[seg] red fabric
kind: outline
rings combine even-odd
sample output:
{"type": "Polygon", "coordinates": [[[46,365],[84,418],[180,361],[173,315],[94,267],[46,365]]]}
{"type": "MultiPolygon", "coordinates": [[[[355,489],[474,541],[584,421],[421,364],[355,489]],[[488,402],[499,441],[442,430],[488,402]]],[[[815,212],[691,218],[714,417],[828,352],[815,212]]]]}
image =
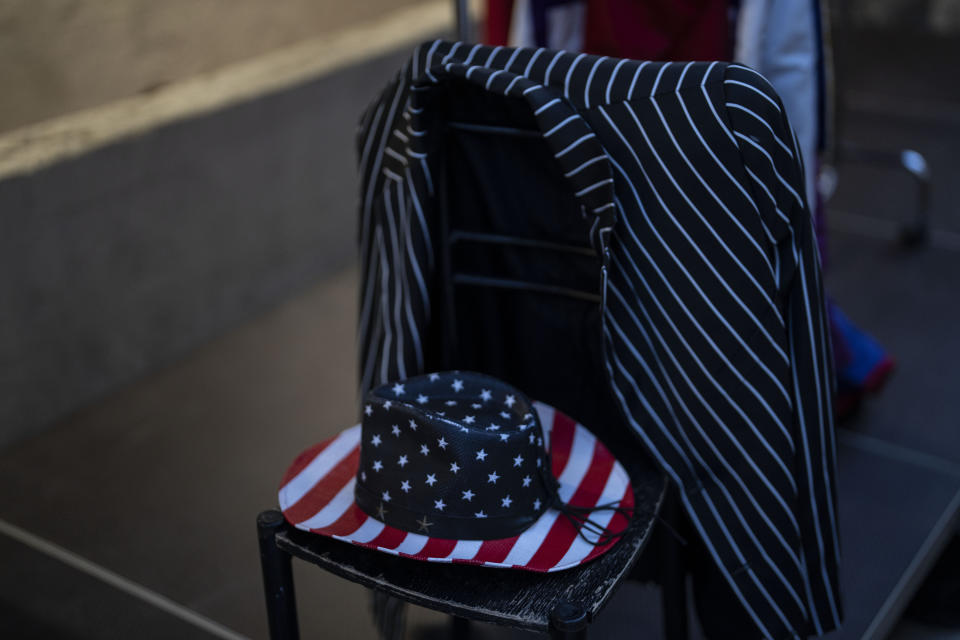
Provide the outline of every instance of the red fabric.
{"type": "Polygon", "coordinates": [[[306,450],[297,457],[286,472],[281,482],[281,487],[286,484],[297,475],[334,440],[331,439],[316,445],[306,450]]]}
{"type": "Polygon", "coordinates": [[[345,513],[332,524],[324,529],[325,535],[332,536],[345,536],[358,530],[370,517],[355,504],[353,504],[347,509],[345,513]]]}
{"type": "Polygon", "coordinates": [[[494,46],[504,46],[508,44],[509,32],[510,25],[513,8],[513,0],[488,0],[487,5],[487,14],[485,43],[494,46]]]}
{"type": "MultiPolygon", "coordinates": [[[[576,492],[570,499],[568,504],[590,506],[596,504],[596,495],[601,494],[615,463],[614,457],[603,446],[595,446],[589,469],[576,492]]],[[[535,570],[547,571],[562,560],[563,556],[577,537],[577,531],[561,516],[554,524],[541,547],[533,556],[527,564],[535,570]]]]}
{"type": "Polygon", "coordinates": [[[306,520],[316,512],[316,505],[329,503],[339,491],[343,489],[356,474],[360,456],[360,449],[359,445],[352,450],[350,454],[340,460],[327,474],[323,483],[318,483],[298,501],[285,509],[286,517],[293,521],[299,521],[306,520]]]}
{"type": "Polygon", "coordinates": [[[724,60],[730,57],[730,37],[728,25],[728,0],[588,0],[584,51],[593,54],[642,60],[724,60]]]}

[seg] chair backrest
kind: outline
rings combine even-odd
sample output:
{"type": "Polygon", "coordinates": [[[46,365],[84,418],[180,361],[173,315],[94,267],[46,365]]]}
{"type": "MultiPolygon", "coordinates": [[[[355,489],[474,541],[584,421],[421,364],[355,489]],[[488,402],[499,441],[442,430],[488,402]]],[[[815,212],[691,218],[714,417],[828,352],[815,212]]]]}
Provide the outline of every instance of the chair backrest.
{"type": "Polygon", "coordinates": [[[533,398],[548,402],[595,430],[605,440],[619,440],[627,431],[611,397],[603,362],[600,317],[600,260],[589,244],[590,220],[585,219],[568,183],[541,136],[526,105],[464,85],[444,93],[445,130],[438,182],[440,226],[440,325],[427,349],[427,368],[479,370],[509,381],[533,398]],[[523,184],[522,190],[506,186],[523,184]]]}

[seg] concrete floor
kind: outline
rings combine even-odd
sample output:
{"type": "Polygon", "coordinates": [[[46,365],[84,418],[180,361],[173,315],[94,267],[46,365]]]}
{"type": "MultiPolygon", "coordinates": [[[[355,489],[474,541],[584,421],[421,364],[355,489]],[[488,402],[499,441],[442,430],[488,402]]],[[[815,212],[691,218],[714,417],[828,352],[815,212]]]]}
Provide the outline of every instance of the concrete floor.
{"type": "MultiPolygon", "coordinates": [[[[254,527],[256,512],[275,503],[275,489],[286,464],[301,450],[352,423],[356,417],[354,345],[356,269],[349,266],[254,321],[211,342],[183,360],[60,422],[49,431],[0,451],[0,518],[150,589],[247,637],[266,636],[254,527]]],[[[901,113],[889,84],[869,84],[861,77],[857,87],[871,108],[849,120],[848,135],[864,142],[912,146],[926,153],[935,167],[934,247],[905,254],[886,239],[884,221],[903,216],[909,201],[896,186],[899,176],[848,166],[835,205],[834,261],[828,283],[833,294],[858,322],[877,334],[897,355],[901,367],[885,393],[871,402],[851,428],[960,463],[960,430],[956,430],[960,348],[955,327],[960,246],[951,244],[960,228],[960,182],[954,155],[960,140],[960,121],[949,114],[960,105],[960,95],[942,89],[926,102],[914,92],[914,101],[951,106],[946,115],[901,113]]],[[[210,637],[202,630],[4,536],[0,538],[0,637],[61,638],[210,637]]],[[[296,575],[304,637],[374,638],[363,589],[297,564],[296,575]]],[[[593,627],[596,637],[660,636],[655,590],[630,584],[620,591],[593,627]]],[[[439,638],[447,621],[434,613],[412,609],[408,637],[439,638]]],[[[897,639],[959,637],[903,623],[892,632],[897,639]]],[[[481,627],[478,638],[513,636],[497,628],[481,627]]],[[[887,76],[907,76],[910,69],[893,67],[887,76]]]]}
{"type": "MultiPolygon", "coordinates": [[[[275,504],[275,489],[285,465],[305,446],[328,437],[355,419],[354,317],[357,271],[351,267],[255,321],[207,345],[187,359],[66,420],[51,431],[0,453],[0,513],[4,519],[169,598],[248,637],[266,637],[253,519],[259,509],[275,504]]],[[[1,535],[0,554],[5,571],[0,579],[0,637],[59,638],[210,637],[205,632],[1,535]]],[[[320,634],[330,638],[375,637],[363,589],[295,562],[301,622],[305,637],[320,634]]],[[[593,628],[598,637],[624,637],[639,627],[646,630],[645,637],[659,637],[658,593],[648,586],[629,584],[618,593],[593,628]]],[[[903,356],[900,375],[857,424],[865,429],[884,422],[872,417],[882,402],[915,394],[910,373],[916,362],[903,356]]],[[[414,607],[410,614],[409,638],[440,638],[448,623],[442,616],[414,607]]],[[[948,421],[955,414],[945,386],[927,394],[932,414],[948,421]]],[[[842,238],[851,251],[883,256],[890,252],[884,243],[849,235],[842,238]]],[[[960,267],[960,254],[931,250],[918,259],[938,268],[960,267]]],[[[907,624],[896,628],[894,638],[958,638],[907,624]]],[[[914,340],[909,333],[893,333],[891,344],[902,355],[914,340]]],[[[478,638],[528,635],[489,627],[480,627],[478,638]]]]}

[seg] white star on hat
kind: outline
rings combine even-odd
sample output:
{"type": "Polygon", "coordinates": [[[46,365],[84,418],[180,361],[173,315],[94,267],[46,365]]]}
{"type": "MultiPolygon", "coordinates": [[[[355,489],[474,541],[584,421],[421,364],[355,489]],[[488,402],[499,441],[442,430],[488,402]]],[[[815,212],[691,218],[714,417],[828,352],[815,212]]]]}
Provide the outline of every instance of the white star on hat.
{"type": "Polygon", "coordinates": [[[398,437],[400,436],[400,429],[398,425],[393,425],[392,428],[392,434],[398,437]]]}
{"type": "Polygon", "coordinates": [[[467,501],[471,501],[475,494],[471,490],[467,490],[462,492],[462,499],[463,499],[467,501]]]}
{"type": "Polygon", "coordinates": [[[432,382],[438,380],[440,376],[439,375],[438,373],[433,373],[429,374],[429,380],[432,382]]]}
{"type": "Polygon", "coordinates": [[[390,400],[386,400],[383,404],[383,406],[385,410],[389,410],[392,406],[392,401],[390,400]]]}
{"type": "Polygon", "coordinates": [[[488,474],[488,483],[496,483],[500,476],[495,471],[492,473],[488,474]]]}
{"type": "Polygon", "coordinates": [[[364,411],[365,415],[369,416],[372,415],[373,410],[371,405],[367,404],[368,405],[365,405],[364,411]]]}
{"type": "Polygon", "coordinates": [[[429,485],[432,486],[437,482],[435,475],[436,474],[428,474],[425,482],[429,485]]]}
{"type": "Polygon", "coordinates": [[[509,407],[512,407],[515,403],[516,401],[515,396],[511,395],[507,395],[505,400],[505,404],[509,407]]]}
{"type": "Polygon", "coordinates": [[[422,444],[420,448],[420,450],[421,454],[426,455],[429,453],[429,449],[426,444],[422,444]]]}
{"type": "Polygon", "coordinates": [[[502,506],[507,508],[511,505],[512,501],[511,497],[508,495],[504,498],[503,498],[501,502],[502,506]]]}
{"type": "Polygon", "coordinates": [[[422,394],[421,394],[417,396],[417,401],[419,404],[423,404],[427,402],[428,401],[428,397],[422,394]]]}
{"type": "Polygon", "coordinates": [[[462,390],[464,385],[463,386],[463,381],[459,379],[455,379],[452,384],[452,387],[455,392],[458,392],[462,390]]]}
{"type": "Polygon", "coordinates": [[[411,430],[416,431],[417,429],[417,425],[415,421],[416,420],[410,419],[408,423],[408,424],[411,429],[411,430]]]}
{"type": "Polygon", "coordinates": [[[523,487],[527,487],[529,486],[531,481],[531,477],[529,475],[524,477],[522,481],[522,485],[523,487]]]}
{"type": "Polygon", "coordinates": [[[477,452],[476,453],[476,459],[479,460],[484,461],[487,455],[484,449],[482,449],[477,452]]]}
{"type": "Polygon", "coordinates": [[[475,513],[475,517],[478,518],[485,518],[487,517],[483,510],[479,511],[480,512],[475,513]]]}
{"type": "Polygon", "coordinates": [[[440,500],[436,500],[434,501],[435,507],[437,510],[442,511],[446,505],[445,504],[441,498],[440,500]]]}
{"type": "Polygon", "coordinates": [[[458,472],[460,468],[458,464],[456,462],[452,462],[450,468],[451,472],[456,473],[458,472]]]}
{"type": "Polygon", "coordinates": [[[398,460],[398,465],[402,467],[404,467],[408,462],[407,456],[405,455],[401,455],[398,460]]]}
{"type": "Polygon", "coordinates": [[[384,502],[388,502],[392,499],[391,498],[388,491],[384,491],[382,495],[382,499],[384,502]]]}
{"type": "Polygon", "coordinates": [[[378,460],[377,460],[373,463],[372,467],[374,471],[379,471],[383,468],[382,461],[378,460]]]}
{"type": "Polygon", "coordinates": [[[371,444],[374,446],[379,446],[381,443],[381,438],[379,434],[375,434],[371,439],[371,444]]]}
{"type": "Polygon", "coordinates": [[[405,492],[409,492],[411,488],[411,486],[408,480],[404,480],[401,484],[401,489],[405,492]]]}
{"type": "Polygon", "coordinates": [[[481,400],[485,401],[489,401],[490,400],[492,396],[491,392],[487,389],[483,389],[480,394],[481,400]]]}
{"type": "Polygon", "coordinates": [[[405,385],[399,383],[395,383],[392,389],[396,396],[399,396],[405,393],[405,385]]]}
{"type": "Polygon", "coordinates": [[[470,415],[463,418],[463,422],[466,424],[473,424],[475,421],[475,416],[470,415]]]}
{"type": "Polygon", "coordinates": [[[514,465],[514,467],[518,467],[522,464],[523,460],[522,456],[520,455],[519,455],[513,459],[514,465]]]}
{"type": "Polygon", "coordinates": [[[438,445],[441,449],[445,449],[448,443],[447,444],[446,440],[442,437],[438,439],[438,445]]]}

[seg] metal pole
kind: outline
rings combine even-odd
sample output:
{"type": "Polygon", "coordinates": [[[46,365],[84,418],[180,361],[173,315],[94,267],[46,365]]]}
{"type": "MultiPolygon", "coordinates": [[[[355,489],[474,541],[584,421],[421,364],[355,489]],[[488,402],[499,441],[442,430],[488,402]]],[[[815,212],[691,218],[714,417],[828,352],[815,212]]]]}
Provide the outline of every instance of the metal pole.
{"type": "Polygon", "coordinates": [[[472,40],[471,33],[471,29],[468,0],[454,0],[455,15],[456,21],[456,36],[459,41],[464,42],[469,42],[472,40]]]}

